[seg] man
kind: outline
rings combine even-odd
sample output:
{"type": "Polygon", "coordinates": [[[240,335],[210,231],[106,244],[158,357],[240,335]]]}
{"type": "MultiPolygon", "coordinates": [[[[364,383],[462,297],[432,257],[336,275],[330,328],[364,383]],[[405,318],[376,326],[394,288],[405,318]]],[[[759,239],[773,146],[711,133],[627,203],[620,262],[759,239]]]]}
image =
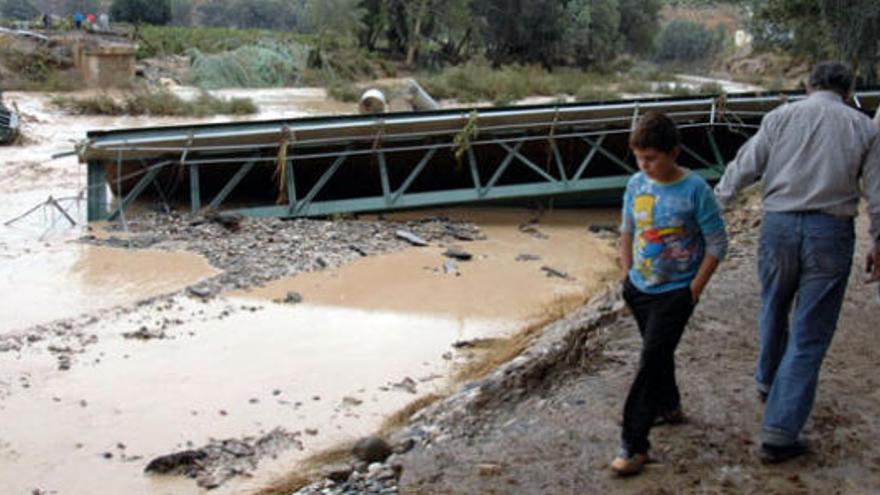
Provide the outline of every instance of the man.
{"type": "Polygon", "coordinates": [[[761,435],[761,458],[768,463],[781,462],[807,452],[807,442],[799,436],[814,403],[820,367],[835,331],[850,272],[855,241],[854,224],[861,190],[867,195],[873,245],[866,262],[869,283],[880,280],[880,134],[869,117],[845,104],[853,87],[853,74],[845,64],[824,61],[814,68],[808,82],[808,99],[779,107],[765,116],[758,132],[742,147],[715,190],[721,205],[728,205],[741,188],[762,180],[764,217],[759,248],[758,269],[762,287],[762,306],[759,318],[760,352],[755,375],[760,396],[766,402],[761,435]],[[792,304],[795,310],[789,322],[792,304]]]}

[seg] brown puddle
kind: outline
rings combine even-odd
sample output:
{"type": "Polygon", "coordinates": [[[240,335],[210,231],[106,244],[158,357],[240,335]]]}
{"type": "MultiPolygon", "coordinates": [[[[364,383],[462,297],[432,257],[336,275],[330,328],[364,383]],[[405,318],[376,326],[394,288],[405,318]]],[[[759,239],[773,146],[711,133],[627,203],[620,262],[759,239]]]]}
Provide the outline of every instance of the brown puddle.
{"type": "Polygon", "coordinates": [[[367,258],[337,269],[304,274],[270,283],[265,287],[240,292],[236,295],[270,300],[283,298],[288,291],[299,291],[309,303],[420,314],[437,314],[455,317],[480,317],[522,322],[532,317],[541,316],[541,312],[558,301],[585,300],[615,268],[615,250],[609,243],[590,234],[586,228],[591,222],[606,223],[615,221],[617,212],[605,210],[575,211],[571,209],[546,213],[534,227],[543,238],[519,231],[518,226],[534,217],[530,211],[509,209],[460,210],[415,212],[394,216],[403,219],[418,218],[438,214],[474,221],[486,236],[486,240],[454,244],[474,255],[473,261],[456,261],[460,276],[444,273],[444,246],[407,249],[399,252],[367,258]],[[550,276],[540,268],[547,266],[567,274],[571,279],[550,276]],[[517,257],[524,254],[539,256],[539,260],[517,261],[517,257]]]}
{"type": "Polygon", "coordinates": [[[130,303],[152,296],[173,292],[218,273],[203,257],[189,253],[148,250],[132,250],[70,244],[4,261],[0,267],[0,284],[7,288],[0,300],[0,332],[18,329],[121,304],[130,303]]]}
{"type": "MultiPolygon", "coordinates": [[[[296,461],[317,450],[367,434],[378,428],[385,416],[425,394],[441,391],[451,364],[440,356],[457,340],[510,331],[496,322],[429,317],[303,305],[293,307],[270,304],[263,311],[238,313],[222,321],[191,323],[174,333],[175,338],[147,343],[122,339],[116,324],[104,327],[100,342],[78,357],[71,371],[55,371],[46,357],[25,353],[22,359],[0,361],[3,377],[29,376],[29,389],[10,385],[9,395],[0,405],[0,423],[15,426],[5,430],[0,445],[0,462],[11,469],[0,470],[0,485],[17,494],[36,488],[67,493],[104,493],[155,494],[173,486],[169,493],[197,493],[193,481],[142,475],[143,467],[152,457],[207,443],[209,439],[253,435],[281,426],[291,431],[318,430],[316,436],[302,435],[305,451],[292,450],[275,462],[264,462],[257,478],[246,483],[255,486],[285,472],[296,461]],[[391,385],[409,377],[418,384],[415,393],[391,385]],[[342,404],[347,396],[364,402],[355,406],[342,404]],[[105,460],[105,451],[115,455],[105,460]]],[[[243,480],[235,480],[216,493],[241,493],[243,480]]]]}

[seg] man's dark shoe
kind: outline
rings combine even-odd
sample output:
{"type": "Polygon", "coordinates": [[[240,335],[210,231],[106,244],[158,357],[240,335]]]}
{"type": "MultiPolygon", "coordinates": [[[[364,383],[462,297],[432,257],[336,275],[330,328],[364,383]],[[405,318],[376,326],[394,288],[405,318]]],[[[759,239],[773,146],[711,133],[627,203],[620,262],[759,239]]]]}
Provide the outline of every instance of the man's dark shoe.
{"type": "Polygon", "coordinates": [[[784,446],[779,446],[762,443],[760,453],[761,461],[767,464],[774,464],[781,463],[805,454],[809,451],[809,443],[804,439],[799,439],[791,444],[784,446]]]}

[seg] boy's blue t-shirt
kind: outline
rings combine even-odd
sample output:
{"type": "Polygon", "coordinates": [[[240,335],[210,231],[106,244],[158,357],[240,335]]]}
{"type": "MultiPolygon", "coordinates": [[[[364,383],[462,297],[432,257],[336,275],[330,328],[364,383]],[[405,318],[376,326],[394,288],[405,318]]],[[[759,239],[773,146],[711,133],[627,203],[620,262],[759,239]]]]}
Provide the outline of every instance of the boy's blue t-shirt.
{"type": "Polygon", "coordinates": [[[642,172],[635,174],[628,182],[624,196],[622,232],[633,234],[633,265],[628,275],[632,283],[640,290],[647,293],[660,293],[688,287],[697,273],[706,251],[706,240],[710,239],[713,246],[721,246],[713,254],[722,259],[726,248],[725,228],[720,208],[710,187],[703,178],[687,170],[685,176],[673,183],[659,183],[649,178],[642,172]]]}

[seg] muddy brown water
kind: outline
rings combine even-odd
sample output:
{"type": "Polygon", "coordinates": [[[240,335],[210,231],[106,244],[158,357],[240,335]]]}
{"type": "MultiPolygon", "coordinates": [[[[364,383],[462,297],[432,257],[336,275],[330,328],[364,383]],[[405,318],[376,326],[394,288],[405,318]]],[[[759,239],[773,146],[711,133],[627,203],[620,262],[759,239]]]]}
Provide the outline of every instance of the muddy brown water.
{"type": "MultiPolygon", "coordinates": [[[[205,303],[183,295],[173,296],[162,316],[153,305],[118,314],[111,311],[90,330],[99,340],[73,355],[73,367],[63,372],[45,343],[0,355],[0,483],[4,493],[29,493],[35,489],[76,494],[107,493],[153,494],[201,492],[191,480],[143,475],[143,467],[151,458],[218,439],[257,436],[279,426],[302,433],[303,450],[291,449],[273,460],[263,460],[253,478],[233,479],[215,493],[246,493],[291,470],[297,462],[321,450],[375,431],[386,417],[424,395],[449,390],[451,372],[468,357],[451,351],[454,341],[509,335],[532,320],[564,311],[585,298],[614,270],[614,248],[587,232],[588,224],[615,222],[615,211],[553,211],[541,216],[536,236],[517,228],[535,216],[533,211],[505,209],[456,209],[395,215],[405,219],[440,214],[476,221],[488,239],[459,245],[474,255],[473,261],[457,261],[460,276],[443,273],[445,245],[417,248],[366,258],[340,268],[280,280],[258,289],[227,294],[205,303]],[[183,323],[167,330],[168,338],[145,341],[124,338],[122,334],[156,322],[161,317],[181,318],[183,323]],[[302,293],[306,303],[290,306],[272,302],[292,290],[302,293]],[[542,265],[564,272],[571,278],[547,277],[542,265]],[[408,377],[416,383],[415,390],[394,386],[408,377]],[[520,254],[536,255],[540,260],[515,261],[520,254]]],[[[174,293],[218,272],[202,258],[190,253],[93,247],[75,241],[83,233],[83,204],[66,202],[79,225],[71,228],[57,212],[42,210],[3,230],[0,239],[0,334],[120,305],[127,308],[156,295],[174,293]]],[[[87,129],[170,123],[168,119],[71,117],[57,114],[47,105],[51,95],[6,93],[26,115],[27,145],[0,149],[0,221],[7,220],[49,197],[74,197],[84,182],[84,169],[70,158],[48,162],[49,155],[68,146],[68,139],[81,139],[87,129]]],[[[328,110],[322,96],[274,90],[265,93],[266,118],[328,110]]],[[[260,104],[261,92],[247,91],[260,104]]]]}

